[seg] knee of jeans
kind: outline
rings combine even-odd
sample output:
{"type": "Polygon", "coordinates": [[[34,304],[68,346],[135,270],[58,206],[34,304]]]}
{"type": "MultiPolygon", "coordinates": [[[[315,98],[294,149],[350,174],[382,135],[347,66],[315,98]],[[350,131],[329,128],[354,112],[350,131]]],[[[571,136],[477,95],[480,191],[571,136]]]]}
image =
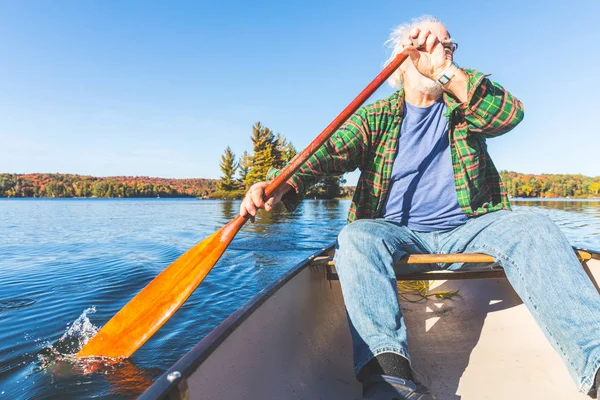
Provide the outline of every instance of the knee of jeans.
{"type": "Polygon", "coordinates": [[[530,232],[532,236],[537,237],[550,233],[560,232],[560,230],[556,224],[546,215],[538,212],[524,211],[519,212],[515,212],[514,215],[516,225],[521,227],[524,230],[530,232]]]}
{"type": "Polygon", "coordinates": [[[510,217],[510,222],[502,236],[506,244],[539,247],[552,246],[561,243],[569,243],[560,229],[549,217],[539,212],[524,211],[512,212],[510,217]]]}
{"type": "Polygon", "coordinates": [[[364,237],[368,229],[367,227],[373,221],[367,220],[357,220],[347,225],[342,229],[338,235],[338,247],[341,248],[348,246],[351,246],[364,237]]]}
{"type": "Polygon", "coordinates": [[[345,226],[338,235],[337,241],[336,256],[340,253],[351,253],[356,251],[360,251],[361,247],[369,246],[371,241],[374,221],[365,219],[355,221],[345,226]]]}

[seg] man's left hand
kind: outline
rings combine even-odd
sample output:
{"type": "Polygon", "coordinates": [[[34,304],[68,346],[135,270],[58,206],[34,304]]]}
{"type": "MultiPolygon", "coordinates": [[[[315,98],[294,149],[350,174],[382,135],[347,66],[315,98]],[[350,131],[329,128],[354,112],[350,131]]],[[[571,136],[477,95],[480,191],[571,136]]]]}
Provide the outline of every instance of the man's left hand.
{"type": "Polygon", "coordinates": [[[428,29],[413,28],[409,33],[409,37],[402,42],[404,49],[411,59],[416,68],[421,74],[430,79],[436,81],[449,66],[452,62],[452,51],[451,47],[445,47],[438,37],[428,29]]]}

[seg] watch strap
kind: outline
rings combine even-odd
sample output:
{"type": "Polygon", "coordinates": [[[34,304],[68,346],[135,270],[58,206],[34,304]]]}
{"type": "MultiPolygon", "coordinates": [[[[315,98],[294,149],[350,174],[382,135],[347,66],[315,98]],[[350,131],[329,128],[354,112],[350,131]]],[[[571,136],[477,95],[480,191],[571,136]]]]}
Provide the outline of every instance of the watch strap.
{"type": "Polygon", "coordinates": [[[446,85],[452,79],[459,67],[456,63],[452,62],[450,66],[447,67],[447,68],[441,75],[437,80],[441,85],[446,85]]]}

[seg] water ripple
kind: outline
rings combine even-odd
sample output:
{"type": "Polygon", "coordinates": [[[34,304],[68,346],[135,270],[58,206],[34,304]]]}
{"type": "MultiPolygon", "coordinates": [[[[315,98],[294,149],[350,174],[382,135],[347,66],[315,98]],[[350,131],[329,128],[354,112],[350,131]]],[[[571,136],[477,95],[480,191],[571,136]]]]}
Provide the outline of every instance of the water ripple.
{"type": "Polygon", "coordinates": [[[18,309],[28,307],[35,304],[36,300],[28,298],[19,298],[21,299],[16,299],[0,300],[0,312],[3,312],[14,309],[18,309]]]}
{"type": "MultiPolygon", "coordinates": [[[[130,360],[119,363],[80,364],[65,356],[75,352],[96,328],[105,323],[144,286],[188,249],[235,217],[240,202],[183,200],[132,199],[128,200],[0,200],[0,283],[2,290],[0,301],[0,386],[6,399],[55,398],[68,393],[70,398],[133,398],[137,396],[199,340],[241,305],[311,253],[331,243],[345,223],[349,201],[306,201],[290,214],[278,206],[272,214],[261,213],[254,224],[246,224],[216,266],[182,307],[130,360]],[[80,313],[95,305],[96,312],[80,313]]],[[[515,208],[526,207],[546,214],[558,224],[574,245],[600,249],[600,202],[518,200],[513,201],[515,208]]]]}

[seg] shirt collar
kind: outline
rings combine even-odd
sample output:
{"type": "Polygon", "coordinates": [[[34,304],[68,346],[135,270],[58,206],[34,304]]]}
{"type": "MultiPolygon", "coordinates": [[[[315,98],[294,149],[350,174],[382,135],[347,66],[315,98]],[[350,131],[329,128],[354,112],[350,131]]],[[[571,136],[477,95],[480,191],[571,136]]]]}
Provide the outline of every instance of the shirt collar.
{"type": "MultiPolygon", "coordinates": [[[[396,98],[392,102],[392,111],[396,118],[394,119],[398,120],[402,119],[404,114],[404,106],[405,96],[404,87],[402,86],[399,90],[395,92],[392,96],[396,98]]],[[[445,116],[449,117],[455,109],[459,107],[462,103],[459,102],[446,92],[444,92],[442,96],[445,104],[447,108],[445,116]]]]}

